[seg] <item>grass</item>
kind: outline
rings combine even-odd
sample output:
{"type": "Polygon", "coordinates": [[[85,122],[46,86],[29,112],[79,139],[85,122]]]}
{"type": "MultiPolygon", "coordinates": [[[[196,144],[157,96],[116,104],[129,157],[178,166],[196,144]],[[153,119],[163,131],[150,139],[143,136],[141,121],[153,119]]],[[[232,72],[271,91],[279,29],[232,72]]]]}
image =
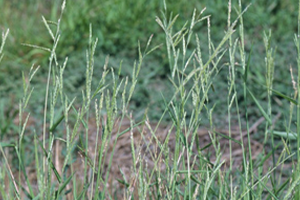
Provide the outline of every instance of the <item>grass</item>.
{"type": "MultiPolygon", "coordinates": [[[[53,4],[50,20],[42,17],[45,30],[39,39],[41,43],[23,43],[24,47],[31,49],[48,62],[47,70],[32,64],[28,74],[22,73],[22,95],[18,103],[7,108],[1,103],[1,150],[0,194],[3,199],[200,199],[300,199],[299,184],[300,177],[299,152],[294,149],[300,149],[300,91],[300,56],[299,31],[295,36],[294,41],[297,52],[296,56],[298,76],[291,72],[290,88],[282,92],[276,88],[276,72],[275,63],[278,58],[272,43],[272,31],[263,33],[265,69],[256,70],[253,60],[263,56],[255,44],[251,45],[251,50],[247,51],[246,16],[252,5],[246,6],[240,1],[236,4],[230,1],[226,3],[227,13],[227,24],[225,34],[215,36],[213,16],[207,15],[205,9],[194,10],[190,21],[183,23],[179,16],[170,11],[165,2],[161,5],[162,13],[155,18],[160,32],[164,34],[165,46],[153,45],[155,36],[151,35],[148,39],[138,43],[137,59],[129,68],[126,60],[114,65],[107,56],[102,62],[103,66],[99,74],[97,55],[99,44],[107,50],[111,44],[103,45],[103,39],[95,37],[91,23],[78,44],[78,49],[86,39],[89,46],[77,62],[66,56],[69,49],[63,49],[64,45],[70,42],[64,32],[64,19],[75,26],[79,23],[89,24],[81,17],[89,14],[84,10],[69,2],[64,1],[53,4]],[[157,75],[157,71],[142,72],[158,54],[165,54],[164,75],[169,82],[166,86],[157,84],[152,87],[162,87],[159,93],[163,108],[157,109],[155,99],[145,106],[145,112],[135,113],[137,104],[143,101],[135,95],[135,89],[143,92],[151,79],[157,75]],[[85,67],[84,78],[78,80],[82,86],[81,96],[69,94],[71,89],[76,90],[77,86],[70,84],[71,78],[67,75],[75,72],[74,65],[83,63],[85,59],[85,67]],[[285,118],[278,127],[275,115],[279,111],[275,102],[285,104],[284,108],[288,108],[283,114],[285,118]],[[258,121],[266,126],[255,132],[255,117],[262,119],[258,121]],[[196,34],[200,27],[206,27],[206,37],[196,34]],[[152,122],[153,109],[157,116],[157,122],[152,122]],[[220,110],[228,114],[218,117],[220,110]],[[68,12],[68,9],[78,9],[78,12],[68,12]],[[226,87],[219,88],[221,80],[226,87]],[[44,87],[45,93],[35,87],[44,87]],[[263,92],[256,91],[257,87],[263,88],[263,92]],[[207,126],[203,134],[202,126],[207,126]],[[293,91],[292,97],[287,93],[293,91]]],[[[0,52],[0,61],[6,64],[4,46],[8,39],[9,31],[3,31],[0,52]]],[[[135,4],[134,11],[137,16],[153,12],[158,5],[150,2],[149,10],[142,12],[139,5],[135,4]]],[[[275,3],[267,9],[272,12],[283,7],[290,7],[289,3],[275,3]]],[[[121,17],[118,12],[112,12],[107,20],[115,25],[121,17]]],[[[134,48],[134,37],[130,39],[126,38],[115,47],[122,47],[128,45],[125,41],[129,40],[130,48],[134,48]]],[[[128,4],[116,0],[116,4],[107,3],[111,6],[120,6],[126,11],[128,4]]],[[[107,34],[111,32],[111,27],[107,26],[107,34]]],[[[112,47],[111,54],[117,54],[112,47]]],[[[92,2],[87,9],[95,6],[92,2]]],[[[131,28],[125,24],[126,30],[131,28]]],[[[32,8],[39,10],[38,6],[32,8]]]]}
{"type": "MultiPolygon", "coordinates": [[[[157,109],[150,109],[148,113],[149,117],[154,120],[159,120],[160,114],[164,109],[164,103],[159,92],[154,92],[158,85],[168,88],[172,87],[166,75],[170,73],[165,42],[164,32],[155,21],[155,16],[160,14],[164,4],[160,1],[154,1],[150,3],[128,7],[135,4],[132,0],[128,0],[125,5],[117,1],[109,1],[100,5],[94,2],[83,2],[75,0],[73,4],[68,4],[61,23],[61,38],[57,51],[59,60],[63,60],[67,55],[69,59],[69,67],[65,69],[66,90],[69,96],[80,98],[85,80],[81,75],[84,71],[85,59],[85,51],[88,41],[89,23],[93,24],[94,35],[98,38],[98,43],[95,56],[97,69],[103,65],[107,54],[110,54],[110,64],[116,71],[122,61],[122,68],[121,77],[131,76],[132,65],[138,54],[138,39],[141,44],[146,44],[148,38],[153,32],[154,36],[152,44],[157,45],[162,44],[161,50],[153,52],[146,57],[146,65],[141,72],[141,77],[132,98],[131,107],[140,118],[148,105],[155,105],[157,109]]],[[[39,83],[44,81],[47,73],[48,52],[21,45],[23,43],[33,44],[50,48],[52,42],[42,22],[41,15],[44,15],[47,20],[56,21],[60,14],[61,1],[49,2],[41,2],[37,0],[32,0],[28,3],[21,3],[17,1],[0,1],[1,6],[4,10],[0,19],[1,29],[10,28],[10,32],[4,51],[6,56],[3,58],[0,76],[0,90],[10,106],[16,105],[22,93],[18,89],[21,84],[20,79],[21,71],[28,72],[32,63],[43,66],[32,83],[37,91],[44,92],[44,87],[39,83]],[[40,37],[33,37],[38,33],[40,37]]],[[[275,64],[280,67],[275,71],[276,87],[282,93],[290,84],[289,64],[293,66],[297,63],[293,58],[297,55],[294,50],[293,37],[293,31],[287,32],[286,30],[296,30],[298,25],[291,20],[296,18],[297,10],[291,3],[251,1],[253,3],[245,15],[246,19],[245,26],[245,49],[248,54],[252,45],[253,52],[258,52],[251,57],[256,66],[250,69],[249,78],[256,83],[249,86],[262,99],[266,98],[266,92],[260,84],[264,82],[263,69],[265,59],[258,55],[264,53],[263,42],[263,30],[273,29],[271,44],[281,46],[277,51],[278,56],[285,57],[290,62],[286,63],[283,59],[278,59],[275,64]]],[[[201,10],[206,7],[205,15],[211,15],[211,39],[216,43],[221,41],[227,21],[227,1],[219,1],[215,4],[210,1],[193,1],[189,4],[179,1],[175,4],[168,4],[168,15],[172,12],[180,15],[173,27],[178,31],[189,18],[194,8],[201,10]]],[[[226,103],[220,96],[226,88],[227,72],[222,69],[214,84],[216,92],[208,93],[212,99],[218,99],[220,105],[226,103]]],[[[204,23],[200,23],[193,28],[202,42],[203,59],[208,59],[207,31],[204,23]]],[[[34,93],[31,101],[36,101],[39,106],[43,104],[43,99],[34,93]]],[[[253,107],[249,112],[255,118],[259,117],[259,111],[253,107]]],[[[227,116],[223,109],[215,109],[216,116],[227,116]]],[[[190,43],[187,51],[191,51],[196,47],[196,43],[190,43]]],[[[284,112],[289,108],[280,106],[275,109],[284,112]]],[[[34,110],[38,113],[42,112],[42,106],[34,110]]],[[[101,73],[95,73],[94,78],[99,79],[101,73]]],[[[242,2],[242,6],[246,6],[250,2],[242,2]]],[[[172,91],[165,95],[172,97],[172,91]]],[[[234,19],[237,13],[232,12],[234,19]]],[[[51,29],[56,27],[50,24],[51,29]]],[[[242,99],[242,94],[237,98],[242,99]]],[[[293,93],[291,89],[287,93],[293,93]]]]}

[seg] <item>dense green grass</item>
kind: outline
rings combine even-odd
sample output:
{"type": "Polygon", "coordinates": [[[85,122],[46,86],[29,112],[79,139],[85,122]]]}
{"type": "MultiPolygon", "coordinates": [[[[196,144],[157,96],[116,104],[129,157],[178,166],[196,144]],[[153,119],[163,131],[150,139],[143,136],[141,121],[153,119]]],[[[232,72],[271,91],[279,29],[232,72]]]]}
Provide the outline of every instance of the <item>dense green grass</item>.
{"type": "Polygon", "coordinates": [[[94,1],[74,2],[57,1],[41,4],[36,1],[22,3],[15,1],[0,1],[3,11],[0,23],[4,27],[0,53],[1,59],[1,134],[0,152],[1,151],[0,193],[3,199],[68,199],[116,199],[120,197],[146,199],[279,199],[300,198],[298,184],[300,179],[299,152],[294,150],[300,148],[300,95],[299,86],[300,50],[297,29],[297,2],[284,3],[280,1],[253,1],[249,8],[249,2],[203,2],[192,1],[188,4],[183,1],[166,6],[162,1],[138,2],[129,1],[108,1],[100,5],[94,1]],[[119,143],[125,136],[129,142],[132,165],[129,172],[124,172],[119,165],[122,179],[113,176],[113,159],[119,143]],[[205,147],[199,140],[198,129],[202,126],[208,127],[209,144],[205,147]],[[256,139],[264,147],[256,158],[250,147],[256,139]],[[260,117],[265,120],[254,135],[250,128],[260,117]],[[235,165],[236,144],[242,152],[240,166],[235,165]],[[163,133],[158,131],[162,124],[170,124],[163,139],[159,136],[163,133]],[[234,137],[232,126],[239,126],[239,138],[234,137]],[[218,126],[228,129],[228,135],[220,134],[218,126]],[[226,161],[222,156],[227,147],[230,153],[226,161]],[[282,168],[288,164],[292,170],[284,174],[282,168]],[[122,124],[128,119],[127,131],[122,131],[122,124]],[[151,126],[149,119],[158,121],[156,128],[151,126]],[[92,128],[96,128],[96,138],[90,136],[92,128]],[[274,120],[279,112],[282,116],[278,122],[274,120]],[[111,180],[118,182],[123,187],[118,187],[111,180]],[[137,134],[142,140],[137,143],[137,134]],[[105,58],[105,54],[111,54],[110,58],[105,58]],[[293,76],[288,72],[294,68],[293,76]],[[29,170],[33,166],[33,177],[29,170]],[[24,9],[23,13],[13,11],[24,9]],[[224,139],[229,146],[223,146],[224,139]],[[82,162],[79,168],[76,162],[82,162]],[[41,11],[45,17],[40,18],[41,11]]]}
{"type": "MultiPolygon", "coordinates": [[[[153,1],[145,3],[140,0],[138,4],[131,0],[125,1],[105,1],[100,4],[95,1],[76,1],[68,6],[62,19],[60,44],[57,48],[59,53],[58,58],[63,61],[65,56],[69,56],[69,61],[73,66],[66,70],[68,80],[68,87],[72,94],[85,84],[81,75],[84,70],[85,51],[88,38],[89,23],[93,24],[94,36],[98,38],[97,53],[98,66],[102,66],[106,55],[110,55],[111,64],[116,70],[123,59],[123,76],[131,74],[131,63],[136,59],[139,40],[143,46],[151,34],[155,34],[152,41],[153,46],[163,44],[160,51],[154,51],[148,58],[147,66],[140,72],[143,79],[138,85],[134,98],[135,102],[134,108],[141,110],[154,102],[163,102],[158,92],[151,92],[156,82],[169,83],[166,76],[169,72],[164,33],[155,21],[155,17],[160,15],[163,5],[162,1],[153,1]]],[[[39,74],[42,80],[47,71],[48,53],[43,51],[22,46],[22,42],[46,47],[50,47],[52,42],[43,26],[41,14],[48,20],[56,21],[60,14],[61,1],[47,1],[42,3],[36,0],[32,0],[28,2],[10,1],[1,1],[0,5],[3,10],[0,19],[2,29],[10,28],[10,33],[4,50],[6,55],[3,60],[0,74],[1,86],[1,91],[5,93],[15,91],[20,86],[18,81],[22,71],[27,71],[33,62],[42,66],[39,74]]],[[[289,65],[295,65],[295,50],[293,42],[293,34],[297,29],[297,24],[292,20],[297,18],[296,2],[266,1],[246,1],[242,3],[244,8],[248,3],[253,3],[245,15],[246,20],[245,25],[245,50],[249,53],[252,43],[254,53],[250,61],[256,65],[251,69],[254,75],[249,77],[260,83],[264,81],[263,73],[264,59],[259,55],[264,53],[263,38],[263,31],[273,30],[271,44],[282,47],[276,50],[277,55],[288,59],[278,59],[275,64],[279,67],[275,77],[278,90],[284,91],[290,83],[289,65]]],[[[177,22],[174,26],[175,31],[179,29],[189,19],[194,8],[201,10],[206,7],[206,15],[211,15],[211,38],[214,43],[218,43],[221,39],[227,23],[227,2],[220,0],[216,2],[208,1],[190,1],[189,5],[182,1],[168,4],[168,14],[173,13],[179,14],[177,22]]],[[[199,38],[203,41],[203,58],[208,59],[207,36],[207,31],[204,22],[194,27],[194,31],[198,33],[199,38]]],[[[226,74],[221,72],[219,78],[215,84],[222,92],[225,88],[226,74]]],[[[256,94],[265,94],[259,84],[253,84],[254,91],[260,91],[256,94]]],[[[211,93],[213,99],[219,99],[220,91],[215,94],[211,93]]],[[[148,114],[156,120],[160,117],[154,113],[148,114]]],[[[190,50],[196,47],[196,43],[191,43],[188,48],[190,50]]],[[[163,111],[163,103],[159,103],[157,108],[163,111]]],[[[21,92],[12,92],[17,95],[21,92]]],[[[237,17],[235,12],[232,17],[237,17]]],[[[32,96],[38,101],[38,97],[32,96]]]]}
{"type": "MultiPolygon", "coordinates": [[[[123,70],[122,75],[130,75],[131,64],[137,55],[137,41],[140,40],[141,44],[145,44],[149,36],[154,33],[153,44],[157,45],[165,43],[164,33],[155,21],[155,16],[159,15],[163,5],[162,1],[155,1],[145,4],[141,1],[140,6],[129,0],[119,2],[109,1],[99,4],[93,1],[77,2],[69,5],[62,20],[61,28],[62,32],[60,44],[57,48],[60,53],[58,56],[62,61],[68,54],[72,68],[71,72],[67,74],[69,91],[74,94],[78,87],[83,86],[83,78],[81,74],[84,68],[79,66],[84,66],[84,52],[87,45],[89,24],[93,24],[94,34],[99,40],[97,47],[99,67],[103,64],[104,57],[109,54],[112,66],[117,69],[121,60],[123,60],[123,70]]],[[[5,54],[0,75],[2,92],[14,91],[19,87],[17,83],[22,70],[27,70],[32,63],[45,66],[48,61],[46,52],[20,45],[25,43],[48,47],[52,44],[42,23],[41,13],[49,20],[55,21],[59,15],[61,1],[43,3],[36,1],[25,2],[11,1],[1,1],[0,4],[4,11],[0,19],[0,23],[3,28],[10,28],[10,34],[4,50],[5,54]],[[38,33],[40,37],[33,37],[38,33]]],[[[259,53],[252,55],[252,62],[256,64],[253,72],[257,81],[263,82],[263,77],[259,76],[263,71],[264,59],[258,55],[264,52],[262,40],[264,30],[273,29],[273,43],[282,47],[277,52],[280,57],[286,57],[290,62],[295,54],[293,42],[293,34],[285,30],[296,30],[296,24],[291,20],[296,18],[296,9],[292,3],[285,3],[278,1],[249,1],[243,2],[243,6],[253,3],[245,16],[247,20],[245,24],[245,37],[246,51],[250,51],[252,42],[254,51],[259,53]]],[[[147,105],[163,101],[157,92],[151,92],[154,84],[159,81],[167,85],[168,62],[165,45],[162,45],[162,50],[153,52],[148,58],[152,62],[147,62],[147,66],[141,71],[143,79],[138,85],[134,98],[137,104],[132,106],[142,111],[147,105]]],[[[176,31],[189,19],[194,8],[200,10],[207,6],[206,14],[211,16],[211,37],[215,43],[220,41],[227,24],[227,2],[221,1],[214,3],[210,1],[193,1],[187,4],[182,0],[168,5],[168,12],[178,13],[179,17],[175,26],[176,31]]],[[[295,63],[288,63],[283,59],[279,59],[275,64],[280,67],[276,73],[282,75],[279,81],[278,90],[283,91],[289,83],[289,73],[288,66],[295,63]]],[[[205,44],[207,36],[206,25],[202,23],[195,26],[195,31],[205,44]]],[[[221,73],[220,78],[215,84],[221,83],[215,88],[225,89],[226,73],[221,73]]],[[[207,59],[207,45],[203,45],[203,56],[207,59]]],[[[261,94],[263,90],[258,84],[254,90],[261,94]]],[[[148,113],[151,117],[157,120],[158,116],[154,113],[148,113]]],[[[188,49],[195,49],[195,43],[191,43],[188,49]]],[[[46,67],[41,67],[41,73],[45,75],[46,67]]],[[[158,107],[163,110],[162,102],[158,107]]],[[[220,98],[216,94],[213,98],[220,98]]]]}

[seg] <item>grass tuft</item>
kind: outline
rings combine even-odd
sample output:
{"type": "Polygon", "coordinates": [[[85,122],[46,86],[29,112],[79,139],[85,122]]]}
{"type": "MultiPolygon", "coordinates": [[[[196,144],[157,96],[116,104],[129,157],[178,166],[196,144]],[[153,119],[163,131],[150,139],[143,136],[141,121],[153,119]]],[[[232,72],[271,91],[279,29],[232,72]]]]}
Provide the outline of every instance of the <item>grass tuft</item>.
{"type": "MultiPolygon", "coordinates": [[[[64,20],[73,28],[80,21],[72,21],[73,14],[77,20],[82,18],[68,9],[76,8],[79,14],[87,14],[85,9],[80,9],[73,3],[65,0],[54,5],[50,12],[51,17],[42,17],[46,35],[40,35],[52,42],[32,44],[22,43],[26,48],[32,48],[35,52],[43,51],[48,60],[48,71],[45,73],[40,65],[32,64],[28,74],[22,73],[22,85],[23,93],[17,105],[12,107],[16,112],[7,111],[4,105],[0,107],[0,120],[8,125],[0,125],[0,154],[0,197],[6,199],[171,199],[300,199],[299,183],[300,179],[300,152],[300,54],[299,31],[295,36],[294,41],[297,51],[298,76],[296,85],[291,67],[292,96],[277,89],[276,75],[277,49],[273,47],[271,31],[263,34],[265,73],[256,69],[251,59],[262,56],[252,44],[248,50],[246,29],[247,15],[253,5],[246,5],[240,0],[236,3],[228,1],[227,24],[225,32],[216,41],[213,15],[206,14],[207,9],[194,9],[189,20],[183,22],[178,14],[173,13],[166,1],[162,2],[162,12],[155,19],[160,30],[155,30],[164,34],[165,44],[156,45],[155,34],[137,44],[136,60],[129,66],[123,62],[114,67],[108,55],[104,60],[100,73],[97,68],[100,62],[97,58],[98,46],[110,44],[94,36],[98,33],[89,22],[87,37],[87,49],[80,59],[85,60],[85,72],[80,73],[82,85],[81,95],[70,95],[68,84],[68,70],[72,70],[72,55],[64,58],[61,45],[69,42],[64,33],[66,27],[64,20]],[[147,85],[157,72],[149,68],[150,73],[144,77],[149,60],[155,58],[156,52],[163,52],[166,62],[164,75],[169,85],[156,85],[163,107],[162,111],[153,105],[157,102],[149,103],[142,114],[136,114],[133,105],[137,103],[135,93],[143,84],[147,85]],[[278,101],[290,108],[285,114],[285,126],[280,126],[276,124],[281,115],[278,111],[278,101]],[[43,103],[43,108],[36,112],[37,102],[33,99],[37,92],[43,103]],[[224,116],[219,116],[218,110],[225,110],[227,120],[220,122],[224,116]],[[223,83],[222,90],[217,99],[215,93],[220,92],[220,76],[223,83]],[[154,112],[159,116],[156,122],[149,115],[154,112]],[[36,85],[43,85],[44,89],[40,92],[35,90],[36,85]],[[205,38],[200,31],[199,27],[205,27],[205,38]],[[254,89],[263,86],[261,95],[254,89]],[[295,105],[297,112],[293,114],[295,105]]],[[[9,37],[9,29],[3,31],[0,49],[0,63],[4,57],[4,45],[9,37]]],[[[119,23],[120,13],[107,11],[108,22],[119,23]]],[[[133,8],[134,14],[144,16],[140,9],[143,4],[135,3],[133,8]]],[[[106,3],[113,7],[120,6],[125,10],[129,6],[123,2],[115,1],[117,5],[106,3]]],[[[149,3],[150,11],[158,6],[154,3],[149,3]]],[[[271,12],[275,12],[274,7],[267,7],[271,12]]],[[[300,24],[300,0],[298,24],[300,24]]],[[[90,3],[88,8],[98,5],[90,3]]],[[[77,45],[84,43],[82,38],[77,45]]],[[[275,2],[273,6],[281,7],[275,2]]]]}

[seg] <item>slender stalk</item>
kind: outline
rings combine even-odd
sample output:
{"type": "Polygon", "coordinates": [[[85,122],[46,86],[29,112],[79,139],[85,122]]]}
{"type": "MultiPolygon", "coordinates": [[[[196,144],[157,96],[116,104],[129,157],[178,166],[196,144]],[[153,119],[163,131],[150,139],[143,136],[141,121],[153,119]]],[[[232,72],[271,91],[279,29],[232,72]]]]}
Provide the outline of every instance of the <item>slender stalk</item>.
{"type": "MultiPolygon", "coordinates": [[[[251,145],[251,139],[249,131],[248,111],[247,106],[247,82],[248,81],[244,80],[243,85],[244,96],[245,106],[245,115],[247,135],[248,149],[248,155],[242,145],[242,147],[243,151],[244,167],[246,175],[246,181],[245,186],[248,187],[248,172],[250,177],[249,183],[250,182],[252,186],[254,181],[253,178],[253,169],[251,145]],[[248,165],[249,163],[249,167],[247,167],[248,165]],[[250,170],[245,170],[248,169],[250,170]]],[[[244,40],[245,42],[244,35],[244,31],[243,18],[242,14],[239,20],[240,24],[239,28],[240,42],[240,48],[241,64],[243,72],[243,74],[246,74],[247,72],[246,60],[245,51],[244,40]]],[[[241,0],[239,0],[239,13],[242,13],[242,7],[241,0]]],[[[241,130],[241,126],[240,117],[238,113],[238,117],[240,126],[240,130],[241,130]]],[[[243,145],[243,137],[241,134],[241,141],[243,145]]],[[[246,197],[249,199],[251,198],[250,194],[246,197]]],[[[237,107],[237,111],[239,112],[238,105],[237,107]]],[[[236,98],[236,103],[237,101],[237,96],[236,98]]]]}
{"type": "MultiPolygon", "coordinates": [[[[231,94],[233,89],[233,85],[235,81],[233,78],[235,77],[234,72],[235,74],[234,67],[235,64],[234,57],[235,50],[232,43],[232,36],[230,36],[229,39],[229,57],[230,61],[229,68],[228,73],[229,71],[229,78],[228,82],[229,86],[227,99],[228,113],[228,127],[229,135],[230,139],[232,137],[231,126],[231,109],[234,97],[235,97],[235,93],[233,94],[231,94]]],[[[233,141],[229,140],[229,156],[230,162],[229,167],[230,179],[231,199],[232,199],[233,192],[232,177],[232,165],[233,161],[232,156],[232,142],[233,141]]],[[[227,28],[229,29],[231,25],[231,0],[229,0],[228,3],[228,23],[227,28]]]]}
{"type": "MultiPolygon", "coordinates": [[[[300,161],[299,163],[300,157],[300,150],[299,152],[300,146],[300,39],[299,41],[300,35],[300,0],[299,1],[298,20],[298,33],[295,37],[295,42],[297,49],[297,64],[298,70],[297,89],[298,94],[297,105],[297,150],[298,148],[297,155],[297,160],[298,160],[296,169],[294,177],[294,179],[297,179],[298,176],[300,176],[300,161]]],[[[295,190],[296,191],[295,196],[296,200],[300,198],[300,186],[297,186],[295,190]]]]}

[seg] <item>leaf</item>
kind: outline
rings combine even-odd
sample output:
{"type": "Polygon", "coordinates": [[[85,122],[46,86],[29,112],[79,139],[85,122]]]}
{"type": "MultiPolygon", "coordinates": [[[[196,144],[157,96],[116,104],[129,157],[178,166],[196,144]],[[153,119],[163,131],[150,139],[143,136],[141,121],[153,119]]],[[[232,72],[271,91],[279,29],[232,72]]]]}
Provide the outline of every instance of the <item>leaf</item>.
{"type": "Polygon", "coordinates": [[[89,187],[90,184],[89,184],[85,186],[84,187],[84,188],[82,192],[81,192],[77,198],[78,200],[82,199],[83,194],[85,194],[85,193],[89,187]]]}
{"type": "Polygon", "coordinates": [[[250,53],[248,58],[247,61],[247,62],[244,75],[244,82],[248,81],[247,80],[248,74],[250,63],[252,52],[253,47],[253,43],[252,41],[250,53]]]}
{"type": "Polygon", "coordinates": [[[0,141],[0,145],[2,148],[7,147],[13,147],[17,146],[13,143],[1,142],[0,141]]]}
{"type": "Polygon", "coordinates": [[[281,144],[279,143],[276,147],[271,150],[273,151],[271,151],[265,156],[263,158],[258,165],[258,167],[259,167],[263,166],[264,162],[272,155],[281,144]]]}
{"type": "Polygon", "coordinates": [[[273,131],[273,135],[274,134],[281,137],[287,138],[291,140],[297,140],[297,134],[292,132],[289,133],[280,131],[273,131]]]}
{"type": "Polygon", "coordinates": [[[271,88],[272,92],[273,92],[277,95],[287,100],[296,105],[298,104],[297,101],[292,98],[285,95],[276,90],[272,89],[271,88]]]}
{"type": "MultiPolygon", "coordinates": [[[[281,97],[296,105],[298,104],[296,100],[282,93],[277,90],[270,88],[270,90],[276,94],[276,95],[281,97]]],[[[267,88],[267,86],[259,83],[260,85],[267,88]]]]}
{"type": "MultiPolygon", "coordinates": [[[[55,167],[53,163],[49,158],[48,161],[50,164],[50,166],[55,174],[56,177],[59,183],[61,183],[61,177],[55,167]]],[[[46,157],[48,157],[47,151],[44,149],[42,144],[39,140],[39,144],[43,151],[46,157]]]]}
{"type": "Polygon", "coordinates": [[[75,173],[75,171],[63,184],[63,186],[62,184],[56,192],[55,195],[56,198],[54,199],[57,199],[62,191],[63,191],[67,184],[68,184],[75,173]]]}
{"type": "Polygon", "coordinates": [[[272,124],[272,122],[270,118],[269,118],[267,114],[261,106],[258,101],[250,90],[247,88],[247,90],[251,96],[258,107],[260,111],[264,117],[268,122],[270,124],[272,124]]]}
{"type": "Polygon", "coordinates": [[[126,186],[127,187],[129,187],[131,185],[125,181],[120,179],[116,179],[119,183],[126,186]]]}
{"type": "Polygon", "coordinates": [[[242,145],[240,141],[239,141],[224,134],[218,132],[214,132],[217,134],[226,139],[231,140],[240,145],[242,145]]]}

